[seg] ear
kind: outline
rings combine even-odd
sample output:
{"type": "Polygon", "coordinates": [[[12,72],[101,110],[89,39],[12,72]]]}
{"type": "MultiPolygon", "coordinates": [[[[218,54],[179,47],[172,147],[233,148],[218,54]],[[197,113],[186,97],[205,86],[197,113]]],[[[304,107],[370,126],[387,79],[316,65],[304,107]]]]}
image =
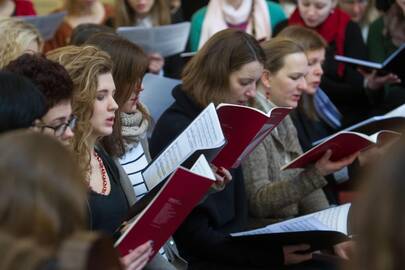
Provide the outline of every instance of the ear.
{"type": "Polygon", "coordinates": [[[271,86],[271,81],[272,77],[271,72],[265,69],[262,74],[261,78],[261,82],[263,86],[267,89],[269,89],[271,86]]]}
{"type": "Polygon", "coordinates": [[[42,122],[38,119],[35,119],[32,124],[32,125],[29,129],[36,132],[40,132],[41,130],[41,128],[39,127],[41,123],[42,122]]]}

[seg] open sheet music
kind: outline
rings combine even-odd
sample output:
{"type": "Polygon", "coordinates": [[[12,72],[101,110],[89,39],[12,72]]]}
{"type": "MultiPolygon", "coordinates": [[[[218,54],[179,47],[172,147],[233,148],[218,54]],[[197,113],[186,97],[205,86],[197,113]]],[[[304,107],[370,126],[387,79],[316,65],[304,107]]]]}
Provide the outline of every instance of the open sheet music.
{"type": "Polygon", "coordinates": [[[137,26],[129,27],[119,27],[116,32],[121,36],[122,36],[141,47],[148,53],[160,53],[164,57],[174,55],[184,51],[187,43],[190,29],[190,22],[183,22],[181,23],[152,27],[141,27],[137,26]]]}
{"type": "Polygon", "coordinates": [[[157,158],[153,160],[143,173],[144,179],[149,190],[157,185],[193,154],[198,150],[211,149],[216,149],[217,153],[226,142],[221,127],[214,105],[212,103],[207,106],[179,136],[167,147],[163,151],[157,158]]]}

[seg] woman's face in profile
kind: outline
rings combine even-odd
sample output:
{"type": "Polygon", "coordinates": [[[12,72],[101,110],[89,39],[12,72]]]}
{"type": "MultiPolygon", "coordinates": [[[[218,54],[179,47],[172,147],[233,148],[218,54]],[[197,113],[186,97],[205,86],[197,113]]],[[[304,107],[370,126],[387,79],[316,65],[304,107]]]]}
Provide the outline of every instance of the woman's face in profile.
{"type": "Polygon", "coordinates": [[[240,69],[231,73],[230,75],[229,82],[230,89],[229,93],[229,97],[226,101],[233,104],[246,104],[248,100],[255,97],[256,93],[256,86],[257,82],[260,78],[263,72],[263,66],[259,61],[255,61],[242,65],[240,69]]]}
{"type": "Polygon", "coordinates": [[[333,0],[298,0],[298,8],[301,18],[305,21],[306,26],[313,28],[317,27],[325,21],[330,14],[335,5],[334,4],[333,0]]]}
{"type": "Polygon", "coordinates": [[[267,71],[263,74],[262,82],[266,92],[268,93],[268,99],[277,106],[296,108],[303,92],[307,89],[307,84],[305,77],[309,70],[307,58],[304,53],[295,53],[284,56],[284,65],[281,69],[274,73],[267,71]]]}

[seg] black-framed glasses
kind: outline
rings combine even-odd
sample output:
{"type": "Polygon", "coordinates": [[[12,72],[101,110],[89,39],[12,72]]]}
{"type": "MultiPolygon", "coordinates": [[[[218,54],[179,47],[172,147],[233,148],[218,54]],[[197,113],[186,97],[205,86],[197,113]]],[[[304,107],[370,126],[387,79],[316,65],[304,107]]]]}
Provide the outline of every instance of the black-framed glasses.
{"type": "Polygon", "coordinates": [[[40,125],[42,124],[37,125],[41,130],[42,133],[45,128],[47,128],[52,129],[56,137],[61,137],[66,131],[68,127],[72,130],[75,128],[77,122],[77,118],[75,115],[71,115],[69,119],[66,123],[62,123],[58,125],[54,126],[46,125],[40,125]]]}

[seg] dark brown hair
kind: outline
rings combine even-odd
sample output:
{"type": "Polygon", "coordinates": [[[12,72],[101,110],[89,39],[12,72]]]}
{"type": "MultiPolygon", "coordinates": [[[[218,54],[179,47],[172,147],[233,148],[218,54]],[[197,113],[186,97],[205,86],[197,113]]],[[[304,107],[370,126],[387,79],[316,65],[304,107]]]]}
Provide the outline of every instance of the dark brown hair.
{"type": "Polygon", "coordinates": [[[231,29],[227,29],[217,33],[209,39],[194,57],[187,64],[182,74],[183,85],[183,89],[199,106],[204,107],[211,102],[218,104],[225,101],[229,91],[229,80],[231,73],[238,70],[244,65],[254,61],[264,64],[265,60],[264,52],[255,38],[243,31],[231,29]]]}
{"type": "Polygon", "coordinates": [[[31,80],[35,84],[45,97],[48,110],[62,101],[71,100],[73,95],[73,83],[69,75],[63,66],[58,63],[47,59],[42,54],[28,54],[26,53],[9,63],[4,69],[4,70],[19,74],[24,76],[31,80]]]}
{"type": "MultiPolygon", "coordinates": [[[[101,142],[107,152],[112,156],[119,157],[125,154],[124,142],[122,136],[122,128],[120,118],[121,109],[129,99],[133,91],[140,89],[143,78],[148,69],[148,60],[147,56],[141,48],[127,40],[114,34],[106,33],[100,33],[91,37],[86,43],[87,44],[96,46],[110,55],[114,64],[113,71],[113,77],[116,88],[116,92],[114,98],[120,108],[115,112],[117,121],[114,122],[113,133],[109,136],[102,138],[101,142]]],[[[142,113],[144,118],[149,119],[150,118],[145,108],[138,102],[138,108],[142,113]]]]}

